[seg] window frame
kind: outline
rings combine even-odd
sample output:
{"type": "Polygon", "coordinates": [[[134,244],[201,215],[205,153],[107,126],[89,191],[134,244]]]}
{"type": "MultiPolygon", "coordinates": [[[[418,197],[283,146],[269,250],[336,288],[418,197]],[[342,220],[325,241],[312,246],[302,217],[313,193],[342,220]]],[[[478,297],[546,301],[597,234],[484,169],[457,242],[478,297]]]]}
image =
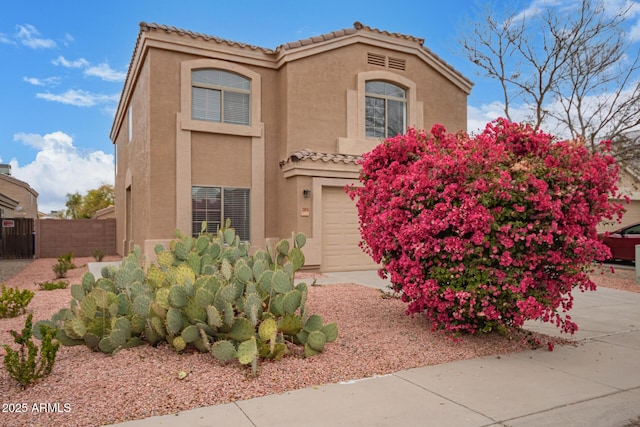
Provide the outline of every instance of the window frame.
{"type": "Polygon", "coordinates": [[[198,59],[181,62],[181,100],[179,120],[179,128],[184,131],[192,131],[242,136],[263,137],[263,126],[261,122],[261,75],[249,68],[239,64],[216,59],[198,59]],[[191,112],[192,104],[192,95],[191,74],[192,70],[206,68],[218,69],[241,75],[251,81],[250,109],[250,126],[227,123],[193,120],[191,112]]]}
{"type": "MultiPolygon", "coordinates": [[[[371,138],[384,139],[397,136],[397,134],[404,134],[407,128],[408,104],[407,95],[408,89],[395,83],[384,80],[376,80],[372,79],[365,82],[365,113],[364,118],[365,134],[366,138],[371,138]],[[384,111],[384,135],[370,135],[369,130],[368,119],[372,118],[375,123],[375,117],[368,114],[369,106],[369,99],[378,100],[382,100],[384,111]],[[403,107],[402,116],[401,130],[394,135],[389,135],[390,124],[389,120],[390,102],[401,103],[403,107]],[[366,91],[369,83],[382,83],[402,91],[403,97],[399,97],[384,93],[383,94],[370,92],[366,91]]],[[[374,124],[372,127],[374,133],[378,127],[374,124]]],[[[380,108],[375,106],[372,108],[380,108]]]]}
{"type": "Polygon", "coordinates": [[[191,69],[191,89],[192,93],[191,120],[200,120],[218,123],[223,123],[244,126],[251,126],[251,79],[241,74],[222,69],[209,67],[205,68],[191,69]],[[207,71],[221,74],[220,80],[224,80],[224,75],[231,76],[247,84],[248,88],[243,88],[226,85],[222,83],[214,83],[194,81],[194,74],[198,72],[207,72],[207,71]],[[209,108],[205,108],[203,114],[196,116],[196,90],[204,91],[202,98],[206,104],[209,95],[213,95],[213,99],[218,98],[218,117],[208,117],[209,108]],[[241,115],[246,116],[246,120],[233,120],[228,117],[228,111],[232,104],[232,94],[241,94],[243,100],[241,103],[243,106],[241,115]]]}
{"type": "Polygon", "coordinates": [[[191,201],[192,205],[191,221],[192,237],[197,237],[201,230],[202,221],[207,221],[207,232],[214,233],[225,224],[226,219],[231,218],[231,227],[235,228],[242,241],[251,241],[251,189],[246,187],[219,186],[201,185],[193,185],[191,201]],[[245,210],[242,214],[244,224],[238,225],[238,221],[234,222],[234,218],[225,213],[225,209],[231,208],[226,205],[227,201],[225,199],[230,196],[225,196],[227,191],[235,191],[242,190],[247,191],[243,194],[245,210]],[[195,204],[194,196],[201,188],[210,191],[218,191],[219,198],[215,199],[206,197],[205,206],[218,202],[219,206],[217,212],[213,207],[210,211],[205,208],[204,217],[196,219],[197,214],[202,213],[202,209],[196,209],[195,204]],[[209,219],[209,211],[214,215],[218,214],[220,218],[209,219]]]}

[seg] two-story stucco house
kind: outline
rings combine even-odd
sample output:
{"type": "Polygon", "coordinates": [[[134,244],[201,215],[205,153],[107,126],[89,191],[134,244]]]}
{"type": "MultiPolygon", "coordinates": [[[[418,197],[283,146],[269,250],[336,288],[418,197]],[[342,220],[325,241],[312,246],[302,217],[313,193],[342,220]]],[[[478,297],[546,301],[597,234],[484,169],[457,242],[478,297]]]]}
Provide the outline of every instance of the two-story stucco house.
{"type": "Polygon", "coordinates": [[[358,23],[350,28],[278,46],[273,50],[157,24],[142,23],[111,132],[116,154],[115,199],[119,253],[125,254],[137,244],[152,258],[154,245],[169,242],[176,227],[184,233],[198,233],[204,219],[212,232],[229,217],[238,234],[256,247],[263,247],[266,239],[290,238],[292,231],[305,233],[308,238],[305,248],[306,266],[324,271],[373,268],[372,260],[357,246],[360,240],[355,204],[344,191],[345,185],[359,181],[358,156],[372,149],[386,137],[404,133],[407,127],[426,129],[439,122],[450,131],[466,130],[468,97],[473,83],[424,46],[424,39],[374,29],[358,23]]]}

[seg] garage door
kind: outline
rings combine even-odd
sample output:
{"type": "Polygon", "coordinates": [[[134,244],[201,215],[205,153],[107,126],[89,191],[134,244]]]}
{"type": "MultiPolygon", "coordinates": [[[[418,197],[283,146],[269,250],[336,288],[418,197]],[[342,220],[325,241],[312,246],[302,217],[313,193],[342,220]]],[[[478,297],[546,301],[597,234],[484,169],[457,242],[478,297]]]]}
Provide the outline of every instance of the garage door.
{"type": "Polygon", "coordinates": [[[322,260],[321,271],[342,271],[374,269],[378,267],[369,256],[358,245],[361,240],[358,224],[357,210],[354,203],[345,192],[343,187],[323,187],[322,194],[322,221],[323,229],[322,260]]]}

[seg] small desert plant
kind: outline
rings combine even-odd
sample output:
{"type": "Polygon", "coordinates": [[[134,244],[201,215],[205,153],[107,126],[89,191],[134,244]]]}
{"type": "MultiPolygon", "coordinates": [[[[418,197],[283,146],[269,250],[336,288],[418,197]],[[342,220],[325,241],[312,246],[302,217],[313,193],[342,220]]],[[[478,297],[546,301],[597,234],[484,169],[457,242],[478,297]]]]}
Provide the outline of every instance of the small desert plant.
{"type": "Polygon", "coordinates": [[[36,283],[37,286],[42,290],[48,290],[65,289],[68,287],[68,283],[64,281],[53,282],[50,281],[46,282],[36,283]]]}
{"type": "Polygon", "coordinates": [[[21,291],[16,288],[6,288],[4,283],[2,286],[0,296],[0,318],[11,317],[15,317],[25,312],[25,309],[35,294],[31,291],[26,289],[21,291]]]}
{"type": "Polygon", "coordinates": [[[70,267],[69,269],[75,269],[76,265],[74,264],[75,256],[72,252],[68,252],[62,255],[63,256],[58,257],[58,261],[63,260],[68,263],[70,267]]]}
{"type": "Polygon", "coordinates": [[[40,325],[40,333],[42,337],[40,350],[32,340],[32,320],[33,314],[29,314],[26,320],[24,328],[20,334],[15,331],[11,330],[10,333],[14,338],[14,342],[21,347],[16,351],[8,345],[3,345],[6,352],[4,359],[4,364],[5,368],[12,378],[19,382],[23,387],[27,387],[35,381],[50,374],[54,364],[56,355],[60,344],[57,340],[53,342],[56,333],[56,329],[44,325],[40,325]]]}
{"type": "Polygon", "coordinates": [[[55,274],[58,279],[66,277],[68,270],[76,268],[73,262],[74,257],[72,253],[70,252],[66,254],[58,257],[57,260],[58,261],[52,268],[55,274]]]}
{"type": "Polygon", "coordinates": [[[105,255],[105,253],[104,251],[100,249],[97,249],[92,252],[92,256],[93,256],[96,262],[101,262],[103,259],[105,255]]]}

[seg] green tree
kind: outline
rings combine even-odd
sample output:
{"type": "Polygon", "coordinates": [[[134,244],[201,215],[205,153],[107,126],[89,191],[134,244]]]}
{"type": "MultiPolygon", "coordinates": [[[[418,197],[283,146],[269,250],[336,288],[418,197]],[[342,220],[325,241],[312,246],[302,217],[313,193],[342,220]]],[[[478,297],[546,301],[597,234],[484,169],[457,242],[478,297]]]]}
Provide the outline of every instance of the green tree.
{"type": "Polygon", "coordinates": [[[65,217],[67,218],[74,219],[78,219],[78,213],[82,204],[82,196],[78,192],[71,194],[67,192],[66,198],[67,196],[67,201],[65,205],[67,209],[66,208],[65,217]]]}
{"type": "Polygon", "coordinates": [[[100,188],[89,190],[83,197],[77,192],[73,194],[67,194],[66,211],[66,217],[73,219],[92,218],[95,213],[99,210],[114,204],[114,189],[112,185],[104,184],[99,187],[100,188]]]}

